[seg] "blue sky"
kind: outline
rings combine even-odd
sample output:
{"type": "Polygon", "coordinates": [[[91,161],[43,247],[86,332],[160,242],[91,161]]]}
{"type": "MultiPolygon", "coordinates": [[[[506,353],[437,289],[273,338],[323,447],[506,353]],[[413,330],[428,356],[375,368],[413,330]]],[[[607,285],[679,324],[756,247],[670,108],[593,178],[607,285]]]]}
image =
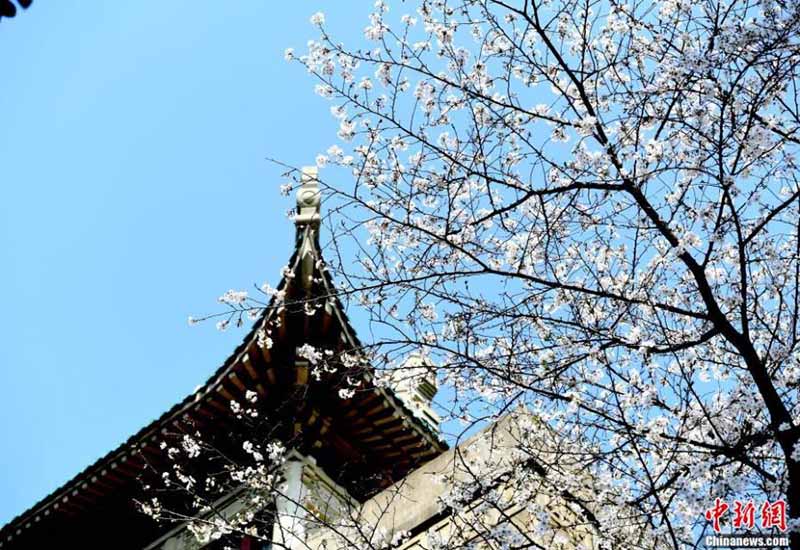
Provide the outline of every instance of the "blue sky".
{"type": "MultiPolygon", "coordinates": [[[[290,45],[300,52],[316,32],[307,20],[321,3],[241,0],[235,2],[187,1],[87,2],[38,0],[17,18],[0,22],[0,106],[0,336],[0,525],[12,518],[118,444],[203,382],[241,338],[242,332],[218,333],[212,325],[188,326],[186,317],[215,311],[215,298],[229,288],[245,288],[269,279],[274,285],[291,250],[293,228],[284,215],[294,201],[278,194],[281,170],[266,160],[268,156],[298,165],[313,163],[314,156],[335,141],[335,125],[326,102],[313,94],[313,82],[299,65],[284,63],[283,50],[290,45]]],[[[357,40],[372,2],[352,1],[327,10],[328,27],[357,40]]]]}

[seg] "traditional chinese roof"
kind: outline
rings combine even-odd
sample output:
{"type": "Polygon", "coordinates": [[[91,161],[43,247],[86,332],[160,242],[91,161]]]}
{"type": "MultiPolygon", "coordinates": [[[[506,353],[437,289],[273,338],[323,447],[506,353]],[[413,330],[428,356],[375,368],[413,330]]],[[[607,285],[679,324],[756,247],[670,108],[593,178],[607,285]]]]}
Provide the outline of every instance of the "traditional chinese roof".
{"type": "Polygon", "coordinates": [[[164,458],[158,444],[168,432],[227,434],[234,419],[229,406],[231,401],[244,402],[246,392],[255,391],[274,417],[281,420],[284,437],[289,437],[356,498],[362,501],[447,449],[426,423],[414,415],[389,389],[375,385],[370,369],[358,371],[360,385],[350,399],[338,396],[343,376],[330,375],[319,380],[310,375],[311,364],[296,352],[304,343],[338,352],[362,349],[322,260],[318,243],[320,194],[315,171],[304,171],[302,186],[298,192],[297,236],[294,254],[272,300],[240,344],[205,384],[120,445],[0,529],[0,547],[4,550],[54,547],[107,548],[110,544],[119,550],[141,548],[159,536],[166,527],[158,525],[135,509],[132,498],[142,495],[139,479],[148,465],[163,463],[164,458]],[[264,330],[269,330],[272,346],[263,346],[264,330]]]}

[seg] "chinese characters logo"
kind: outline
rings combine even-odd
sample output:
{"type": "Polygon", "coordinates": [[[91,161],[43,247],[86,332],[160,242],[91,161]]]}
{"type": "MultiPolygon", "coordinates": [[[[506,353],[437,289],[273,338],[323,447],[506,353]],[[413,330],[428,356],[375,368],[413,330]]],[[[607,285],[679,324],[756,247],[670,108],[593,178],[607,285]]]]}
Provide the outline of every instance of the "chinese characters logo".
{"type": "Polygon", "coordinates": [[[771,503],[768,499],[758,508],[752,500],[746,501],[734,500],[732,510],[728,503],[716,498],[713,506],[704,512],[705,519],[712,523],[713,530],[717,533],[721,532],[720,521],[731,510],[733,515],[732,526],[737,529],[753,529],[756,525],[757,511],[760,528],[777,528],[782,532],[787,531],[786,520],[786,505],[784,500],[778,500],[771,503]]]}

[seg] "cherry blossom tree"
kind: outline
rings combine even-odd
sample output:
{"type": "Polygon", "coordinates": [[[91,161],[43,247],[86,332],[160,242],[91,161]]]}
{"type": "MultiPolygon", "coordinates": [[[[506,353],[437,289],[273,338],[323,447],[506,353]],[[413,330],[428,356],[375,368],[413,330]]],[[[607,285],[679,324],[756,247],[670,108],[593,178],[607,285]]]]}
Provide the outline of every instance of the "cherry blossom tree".
{"type": "MultiPolygon", "coordinates": [[[[544,490],[567,499],[577,516],[613,548],[696,548],[711,531],[703,513],[717,500],[786,501],[792,548],[800,548],[800,346],[800,189],[796,157],[800,135],[800,4],[775,0],[667,0],[656,2],[604,0],[419,0],[390,6],[379,0],[368,15],[364,44],[351,47],[329,32],[322,12],[310,18],[319,34],[302,53],[289,48],[285,57],[306,67],[339,126],[337,143],[317,156],[326,195],[325,265],[338,283],[342,302],[367,313],[372,338],[362,351],[376,368],[395,373],[409,353],[424,353],[444,389],[438,405],[445,418],[472,426],[523,409],[533,417],[517,433],[516,449],[499,464],[470,464],[442,504],[460,512],[479,495],[486,505],[503,511],[509,498],[525,503],[544,490]],[[487,483],[485,470],[515,487],[513,494],[487,483]]],[[[263,305],[243,295],[223,313],[223,327],[263,305]]],[[[525,533],[487,530],[485,536],[526,548],[525,533]]]]}
{"type": "MultiPolygon", "coordinates": [[[[410,349],[424,349],[449,392],[447,412],[468,422],[524,404],[556,433],[567,455],[591,474],[595,490],[583,503],[612,543],[624,524],[646,526],[675,549],[700,545],[708,526],[702,514],[716,499],[787,500],[793,548],[800,548],[800,439],[798,317],[800,310],[800,186],[797,175],[800,4],[775,0],[668,0],[659,2],[571,0],[424,0],[396,5],[397,13],[378,0],[363,33],[370,46],[352,48],[329,33],[322,13],[311,17],[320,34],[302,54],[287,49],[286,58],[306,66],[339,123],[338,142],[318,157],[335,210],[329,213],[329,267],[344,284],[342,291],[371,313],[376,361],[392,369],[410,349]]],[[[557,485],[572,488],[569,470],[550,469],[557,485]]]]}

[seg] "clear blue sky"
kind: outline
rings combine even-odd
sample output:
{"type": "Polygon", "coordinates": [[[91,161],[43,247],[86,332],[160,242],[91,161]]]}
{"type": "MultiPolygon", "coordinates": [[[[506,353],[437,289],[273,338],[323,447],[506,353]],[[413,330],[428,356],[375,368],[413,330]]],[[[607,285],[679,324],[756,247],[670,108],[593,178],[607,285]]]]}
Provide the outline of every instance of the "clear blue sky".
{"type": "MultiPolygon", "coordinates": [[[[293,201],[278,194],[280,170],[264,159],[271,156],[298,165],[312,163],[314,156],[336,140],[328,103],[313,94],[313,82],[298,64],[285,64],[282,51],[292,45],[299,53],[316,33],[307,18],[326,3],[306,1],[278,2],[264,0],[95,2],[36,0],[30,9],[0,23],[0,337],[0,525],[5,523],[142,427],[205,380],[241,338],[242,332],[217,333],[212,326],[188,327],[186,316],[214,311],[216,297],[229,288],[242,288],[268,280],[277,284],[279,270],[290,254],[293,229],[284,216],[293,201]]],[[[372,1],[330,4],[326,19],[337,32],[358,40],[372,1]]]]}

